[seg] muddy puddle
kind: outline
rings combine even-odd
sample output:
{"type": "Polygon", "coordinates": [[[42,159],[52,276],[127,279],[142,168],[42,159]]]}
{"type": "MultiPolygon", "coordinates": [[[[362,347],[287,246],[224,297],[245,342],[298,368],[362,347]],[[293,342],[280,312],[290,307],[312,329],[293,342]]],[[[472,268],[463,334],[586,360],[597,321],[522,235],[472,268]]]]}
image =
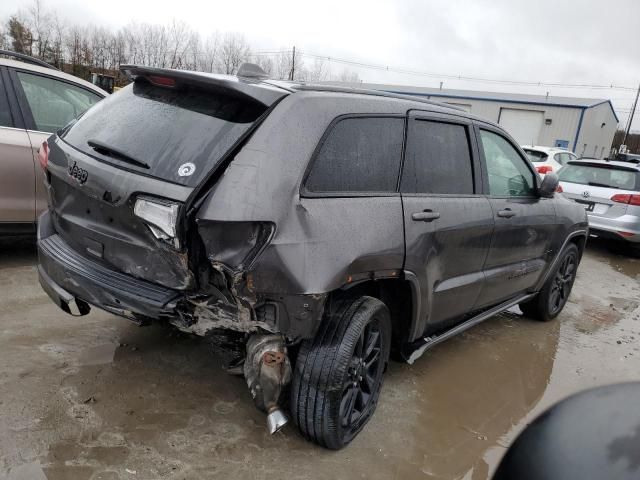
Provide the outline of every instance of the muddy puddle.
{"type": "Polygon", "coordinates": [[[330,453],[304,441],[291,425],[271,438],[266,432],[264,416],[254,408],[243,379],[226,375],[207,343],[158,327],[140,328],[100,311],[80,319],[65,315],[51,306],[36,285],[32,254],[24,253],[22,260],[0,258],[0,272],[13,272],[0,293],[0,302],[9,306],[0,312],[0,478],[64,480],[263,478],[319,479],[388,478],[466,479],[481,480],[489,478],[507,447],[526,424],[549,405],[578,390],[597,385],[640,378],[640,294],[638,263],[597,246],[587,252],[570,302],[558,321],[540,324],[522,317],[517,309],[494,318],[460,336],[434,348],[412,366],[391,363],[376,414],[364,432],[345,450],[330,453]],[[19,302],[8,301],[19,294],[19,302]]]}

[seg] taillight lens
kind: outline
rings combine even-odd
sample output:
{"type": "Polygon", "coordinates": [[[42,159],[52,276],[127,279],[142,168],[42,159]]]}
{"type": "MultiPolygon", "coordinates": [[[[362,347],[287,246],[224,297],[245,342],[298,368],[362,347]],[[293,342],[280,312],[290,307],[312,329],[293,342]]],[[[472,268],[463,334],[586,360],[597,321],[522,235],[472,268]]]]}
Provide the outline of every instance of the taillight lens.
{"type": "Polygon", "coordinates": [[[552,166],[544,165],[542,166],[540,166],[536,167],[536,170],[541,174],[546,174],[553,171],[553,170],[552,166]]]}
{"type": "Polygon", "coordinates": [[[49,150],[48,144],[46,140],[42,143],[42,144],[38,152],[38,157],[40,165],[44,171],[45,170],[46,170],[48,164],[49,150]]]}
{"type": "Polygon", "coordinates": [[[180,205],[176,203],[142,197],[137,199],[134,208],[134,214],[145,221],[152,233],[155,237],[168,243],[176,248],[180,248],[179,240],[177,237],[177,224],[180,205]]]}
{"type": "Polygon", "coordinates": [[[635,206],[640,206],[640,194],[617,194],[611,197],[612,202],[627,204],[635,206]]]}

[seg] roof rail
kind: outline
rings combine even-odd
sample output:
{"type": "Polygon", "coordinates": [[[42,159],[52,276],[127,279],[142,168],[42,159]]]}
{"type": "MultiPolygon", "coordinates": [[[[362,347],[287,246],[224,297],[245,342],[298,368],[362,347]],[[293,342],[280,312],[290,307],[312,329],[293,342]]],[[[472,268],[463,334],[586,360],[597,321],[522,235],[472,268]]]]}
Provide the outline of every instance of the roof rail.
{"type": "Polygon", "coordinates": [[[24,54],[7,50],[0,49],[0,55],[4,56],[11,57],[21,60],[25,62],[48,68],[55,70],[59,70],[57,68],[40,59],[24,54]]]}
{"type": "Polygon", "coordinates": [[[349,86],[343,86],[319,83],[314,85],[313,83],[307,84],[302,83],[293,87],[298,90],[315,91],[341,93],[349,93],[367,95],[406,100],[414,102],[432,105],[449,109],[465,112],[463,108],[435,100],[426,99],[423,97],[411,94],[402,94],[389,91],[368,89],[349,86]]]}

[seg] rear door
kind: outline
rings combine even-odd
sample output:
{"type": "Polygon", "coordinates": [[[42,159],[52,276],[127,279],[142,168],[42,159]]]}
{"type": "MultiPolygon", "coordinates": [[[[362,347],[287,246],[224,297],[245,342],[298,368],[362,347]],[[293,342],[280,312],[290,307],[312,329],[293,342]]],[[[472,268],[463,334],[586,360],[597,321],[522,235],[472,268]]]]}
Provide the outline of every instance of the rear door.
{"type": "Polygon", "coordinates": [[[15,97],[6,67],[0,67],[0,223],[19,223],[32,224],[35,220],[35,168],[34,159],[31,153],[31,144],[16,102],[15,97]]]}
{"type": "Polygon", "coordinates": [[[478,301],[480,307],[496,304],[532,287],[545,270],[548,263],[553,257],[553,241],[556,228],[556,217],[552,199],[540,198],[537,193],[537,177],[531,165],[507,136],[498,129],[484,124],[476,128],[481,159],[483,167],[485,187],[492,210],[495,222],[495,227],[488,256],[485,265],[486,282],[478,301]]]}
{"type": "Polygon", "coordinates": [[[471,122],[464,117],[416,111],[409,113],[406,148],[400,188],[403,202],[406,243],[405,269],[414,273],[419,280],[421,291],[421,324],[415,334],[428,333],[445,328],[474,307],[484,282],[483,267],[489,248],[494,222],[490,203],[481,193],[481,177],[476,144],[471,122]]]}
{"type": "Polygon", "coordinates": [[[37,160],[38,151],[43,142],[52,134],[66,125],[104,97],[91,90],[58,78],[26,70],[16,69],[9,69],[22,115],[24,119],[34,166],[34,180],[35,194],[32,194],[36,218],[45,209],[47,204],[46,193],[42,173],[37,160]]]}

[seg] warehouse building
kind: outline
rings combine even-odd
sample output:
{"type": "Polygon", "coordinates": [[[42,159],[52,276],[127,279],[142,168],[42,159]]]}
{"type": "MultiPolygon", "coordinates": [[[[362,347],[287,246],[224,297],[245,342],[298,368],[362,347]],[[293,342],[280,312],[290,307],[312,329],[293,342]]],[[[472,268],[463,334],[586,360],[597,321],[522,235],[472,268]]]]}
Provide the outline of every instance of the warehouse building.
{"type": "Polygon", "coordinates": [[[608,156],[619,120],[609,100],[505,93],[441,89],[392,85],[360,83],[352,85],[358,87],[419,96],[457,106],[473,114],[501,125],[522,145],[534,145],[565,148],[573,151],[579,156],[602,158],[608,156]]]}

